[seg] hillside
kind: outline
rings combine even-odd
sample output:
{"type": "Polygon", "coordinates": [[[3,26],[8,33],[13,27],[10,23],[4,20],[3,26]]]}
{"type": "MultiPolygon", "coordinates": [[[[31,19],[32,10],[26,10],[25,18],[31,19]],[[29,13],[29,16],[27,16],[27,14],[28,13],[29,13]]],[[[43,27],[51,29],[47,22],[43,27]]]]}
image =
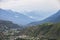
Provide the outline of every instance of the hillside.
{"type": "Polygon", "coordinates": [[[22,31],[23,34],[33,37],[39,37],[41,39],[45,39],[43,38],[50,39],[55,39],[60,40],[60,23],[54,23],[56,24],[50,23],[45,23],[40,25],[28,27],[22,31]]]}
{"type": "Polygon", "coordinates": [[[3,31],[11,29],[18,29],[18,28],[22,29],[22,26],[20,26],[11,22],[11,21],[0,20],[0,31],[3,31]]]}

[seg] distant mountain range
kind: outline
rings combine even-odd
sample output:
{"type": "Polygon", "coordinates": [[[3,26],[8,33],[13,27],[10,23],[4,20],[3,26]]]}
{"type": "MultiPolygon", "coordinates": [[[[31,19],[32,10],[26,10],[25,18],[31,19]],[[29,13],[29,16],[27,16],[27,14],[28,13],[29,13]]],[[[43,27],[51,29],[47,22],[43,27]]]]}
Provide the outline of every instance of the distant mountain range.
{"type": "Polygon", "coordinates": [[[38,21],[27,24],[29,25],[35,25],[42,24],[47,22],[54,23],[60,22],[60,9],[58,12],[51,16],[41,21],[38,21]]]}
{"type": "Polygon", "coordinates": [[[35,20],[21,13],[15,12],[10,10],[6,10],[0,9],[0,20],[6,20],[11,21],[17,24],[22,25],[27,25],[25,24],[31,25],[36,25],[41,24],[47,22],[52,22],[53,23],[60,22],[60,9],[58,12],[51,16],[41,21],[32,22],[34,21],[35,21],[35,20]],[[28,24],[28,23],[29,23],[30,24],[28,24]]]}
{"type": "Polygon", "coordinates": [[[15,12],[10,10],[6,10],[0,9],[0,20],[6,20],[11,21],[15,23],[20,25],[24,25],[29,23],[35,20],[21,13],[15,12]]]}

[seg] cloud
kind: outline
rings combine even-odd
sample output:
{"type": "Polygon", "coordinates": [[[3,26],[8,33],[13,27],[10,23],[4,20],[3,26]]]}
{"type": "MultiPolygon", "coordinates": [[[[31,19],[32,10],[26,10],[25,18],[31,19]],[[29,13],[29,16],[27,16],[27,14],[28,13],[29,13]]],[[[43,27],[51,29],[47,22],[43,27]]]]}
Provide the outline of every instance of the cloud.
{"type": "Polygon", "coordinates": [[[28,10],[26,11],[37,10],[45,10],[43,11],[47,10],[58,9],[59,8],[59,4],[58,4],[57,0],[4,0],[6,1],[2,0],[4,1],[0,2],[0,6],[1,4],[0,8],[8,9],[19,10],[21,11],[26,10],[24,11],[28,10]]]}

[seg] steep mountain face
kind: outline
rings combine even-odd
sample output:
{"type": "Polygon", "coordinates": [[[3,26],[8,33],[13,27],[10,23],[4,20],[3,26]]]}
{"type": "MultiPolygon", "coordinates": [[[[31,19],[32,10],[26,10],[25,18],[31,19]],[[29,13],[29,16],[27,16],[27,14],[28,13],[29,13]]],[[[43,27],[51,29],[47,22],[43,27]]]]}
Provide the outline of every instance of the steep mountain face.
{"type": "Polygon", "coordinates": [[[0,31],[3,31],[11,29],[18,29],[18,28],[22,29],[22,26],[20,26],[11,22],[12,21],[8,21],[0,20],[0,31]]]}
{"type": "Polygon", "coordinates": [[[55,23],[60,22],[60,9],[58,12],[51,16],[41,21],[33,22],[27,25],[36,25],[44,23],[49,22],[55,23]]]}
{"type": "Polygon", "coordinates": [[[8,20],[20,25],[20,24],[24,25],[29,23],[35,20],[33,20],[33,19],[27,16],[22,14],[22,13],[15,12],[10,10],[6,10],[0,9],[0,19],[4,20],[8,20]]]}
{"type": "Polygon", "coordinates": [[[42,21],[51,22],[55,22],[53,23],[58,22],[60,22],[60,9],[57,13],[51,16],[44,20],[42,21]]]}

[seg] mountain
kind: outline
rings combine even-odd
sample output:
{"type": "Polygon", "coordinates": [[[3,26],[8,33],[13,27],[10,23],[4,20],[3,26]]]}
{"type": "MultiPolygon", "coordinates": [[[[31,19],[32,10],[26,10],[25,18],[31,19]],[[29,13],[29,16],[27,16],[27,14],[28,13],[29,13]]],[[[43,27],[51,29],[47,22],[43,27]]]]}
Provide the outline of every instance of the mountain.
{"type": "Polygon", "coordinates": [[[29,25],[36,25],[44,23],[49,22],[55,23],[60,22],[60,9],[58,12],[51,16],[41,21],[38,21],[27,24],[29,25]]]}
{"type": "Polygon", "coordinates": [[[13,23],[13,22],[10,21],[0,20],[0,31],[3,31],[11,29],[18,29],[18,28],[22,29],[23,27],[13,23]]]}
{"type": "Polygon", "coordinates": [[[30,16],[37,21],[40,20],[39,18],[43,19],[42,18],[43,16],[43,18],[47,16],[42,14],[45,12],[39,11],[29,11],[31,12],[26,12],[26,15],[30,16]]]}
{"type": "Polygon", "coordinates": [[[21,13],[16,12],[9,10],[0,9],[0,19],[2,20],[6,20],[11,21],[15,23],[20,25],[24,25],[29,23],[35,20],[21,13]]]}

